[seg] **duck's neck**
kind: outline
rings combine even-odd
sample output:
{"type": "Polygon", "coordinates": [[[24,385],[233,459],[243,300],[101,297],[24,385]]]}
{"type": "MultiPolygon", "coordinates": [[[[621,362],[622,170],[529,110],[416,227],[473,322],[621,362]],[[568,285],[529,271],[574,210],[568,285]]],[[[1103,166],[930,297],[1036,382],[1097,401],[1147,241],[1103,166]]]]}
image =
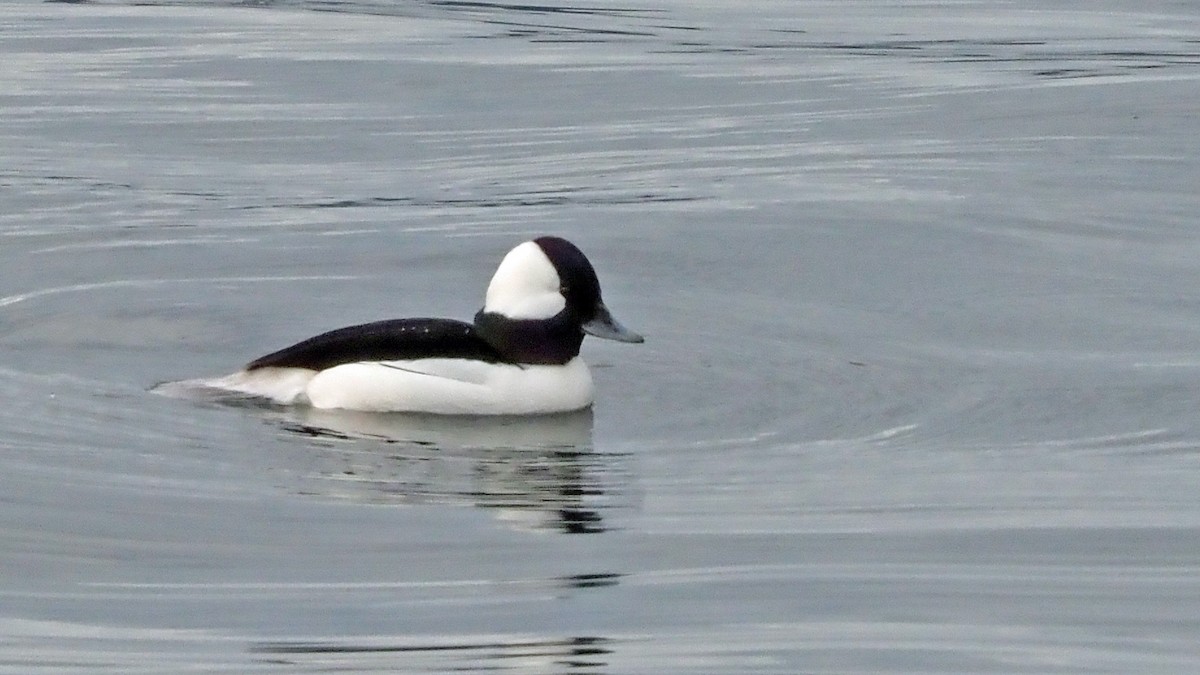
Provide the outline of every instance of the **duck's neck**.
{"type": "Polygon", "coordinates": [[[578,356],[584,335],[577,321],[565,310],[550,319],[531,320],[527,319],[512,319],[499,314],[480,310],[473,319],[477,334],[500,353],[505,360],[517,363],[543,365],[562,365],[578,356]]]}

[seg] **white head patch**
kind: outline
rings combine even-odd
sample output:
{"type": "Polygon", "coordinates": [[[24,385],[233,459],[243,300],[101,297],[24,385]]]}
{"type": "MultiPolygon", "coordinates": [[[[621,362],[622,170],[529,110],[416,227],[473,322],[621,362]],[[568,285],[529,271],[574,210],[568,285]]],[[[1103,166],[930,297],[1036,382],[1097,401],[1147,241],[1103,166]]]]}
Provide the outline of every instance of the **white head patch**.
{"type": "Polygon", "coordinates": [[[560,279],[552,263],[537,243],[530,241],[518,245],[505,256],[491,280],[486,293],[484,311],[496,313],[515,319],[545,319],[555,316],[566,306],[566,300],[560,292],[560,279]]]}

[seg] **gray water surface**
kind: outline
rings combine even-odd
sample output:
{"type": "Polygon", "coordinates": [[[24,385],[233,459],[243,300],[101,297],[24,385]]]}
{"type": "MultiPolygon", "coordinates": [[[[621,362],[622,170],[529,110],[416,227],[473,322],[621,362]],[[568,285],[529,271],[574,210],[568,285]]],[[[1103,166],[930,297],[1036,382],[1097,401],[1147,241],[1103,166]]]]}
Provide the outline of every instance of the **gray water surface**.
{"type": "Polygon", "coordinates": [[[1200,669],[1200,356],[1200,12],[1187,2],[605,2],[552,6],[473,2],[60,3],[17,0],[0,10],[0,672],[1181,673],[1200,669]],[[523,420],[464,420],[227,406],[149,394],[155,382],[226,373],[257,356],[335,326],[400,316],[472,317],[498,259],[520,240],[548,232],[574,240],[595,263],[613,313],[648,338],[645,345],[585,344],[598,388],[594,412],[523,420]]]}

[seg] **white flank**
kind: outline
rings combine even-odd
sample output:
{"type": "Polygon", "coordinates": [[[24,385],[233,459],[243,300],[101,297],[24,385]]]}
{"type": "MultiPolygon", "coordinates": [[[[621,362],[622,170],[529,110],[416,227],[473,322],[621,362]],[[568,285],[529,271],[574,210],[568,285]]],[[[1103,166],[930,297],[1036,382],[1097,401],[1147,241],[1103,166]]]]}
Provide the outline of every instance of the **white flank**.
{"type": "Polygon", "coordinates": [[[340,409],[373,412],[413,412],[472,415],[532,415],[583,410],[592,404],[594,388],[589,369],[579,356],[564,365],[527,365],[493,364],[463,359],[423,359],[410,361],[362,362],[343,364],[320,372],[298,368],[266,368],[237,372],[223,377],[166,382],[153,388],[155,393],[178,398],[203,399],[223,398],[232,395],[262,398],[282,405],[307,404],[320,409],[340,409]]]}
{"type": "Polygon", "coordinates": [[[440,414],[511,415],[563,412],[584,409],[592,403],[593,383],[587,367],[579,357],[562,366],[525,366],[484,363],[451,359],[425,359],[407,362],[366,362],[340,365],[316,374],[306,388],[307,400],[316,408],[343,409],[384,412],[391,411],[423,412],[440,414]]]}

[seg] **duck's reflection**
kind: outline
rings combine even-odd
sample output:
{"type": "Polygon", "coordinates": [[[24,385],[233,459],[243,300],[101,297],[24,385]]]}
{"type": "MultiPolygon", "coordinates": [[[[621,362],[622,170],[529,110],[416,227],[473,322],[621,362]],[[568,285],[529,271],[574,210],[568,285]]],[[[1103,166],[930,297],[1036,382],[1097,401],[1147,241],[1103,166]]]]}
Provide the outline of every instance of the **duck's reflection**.
{"type": "Polygon", "coordinates": [[[327,496],[374,502],[413,503],[460,503],[496,510],[498,517],[514,526],[539,529],[552,528],[567,533],[597,533],[608,529],[602,513],[617,505],[627,473],[623,469],[625,455],[595,452],[592,439],[592,411],[532,417],[457,417],[294,408],[276,411],[275,418],[286,431],[312,438],[306,488],[327,496]]]}
{"type": "Polygon", "coordinates": [[[303,407],[289,407],[281,410],[284,420],[293,423],[295,431],[314,435],[341,438],[372,439],[392,443],[408,443],[456,448],[567,448],[590,449],[592,445],[593,412],[587,409],[571,413],[531,416],[457,416],[404,413],[376,413],[303,407]]]}
{"type": "Polygon", "coordinates": [[[251,653],[269,656],[275,663],[302,664],[308,659],[319,659],[328,670],[358,670],[366,663],[380,670],[395,668],[397,658],[404,658],[406,662],[435,668],[450,666],[449,670],[462,671],[519,669],[523,672],[579,672],[596,673],[607,667],[609,657],[613,652],[613,641],[607,638],[592,636],[577,636],[564,638],[475,641],[435,641],[427,643],[389,643],[385,641],[365,643],[285,642],[262,643],[251,646],[251,653]]]}

